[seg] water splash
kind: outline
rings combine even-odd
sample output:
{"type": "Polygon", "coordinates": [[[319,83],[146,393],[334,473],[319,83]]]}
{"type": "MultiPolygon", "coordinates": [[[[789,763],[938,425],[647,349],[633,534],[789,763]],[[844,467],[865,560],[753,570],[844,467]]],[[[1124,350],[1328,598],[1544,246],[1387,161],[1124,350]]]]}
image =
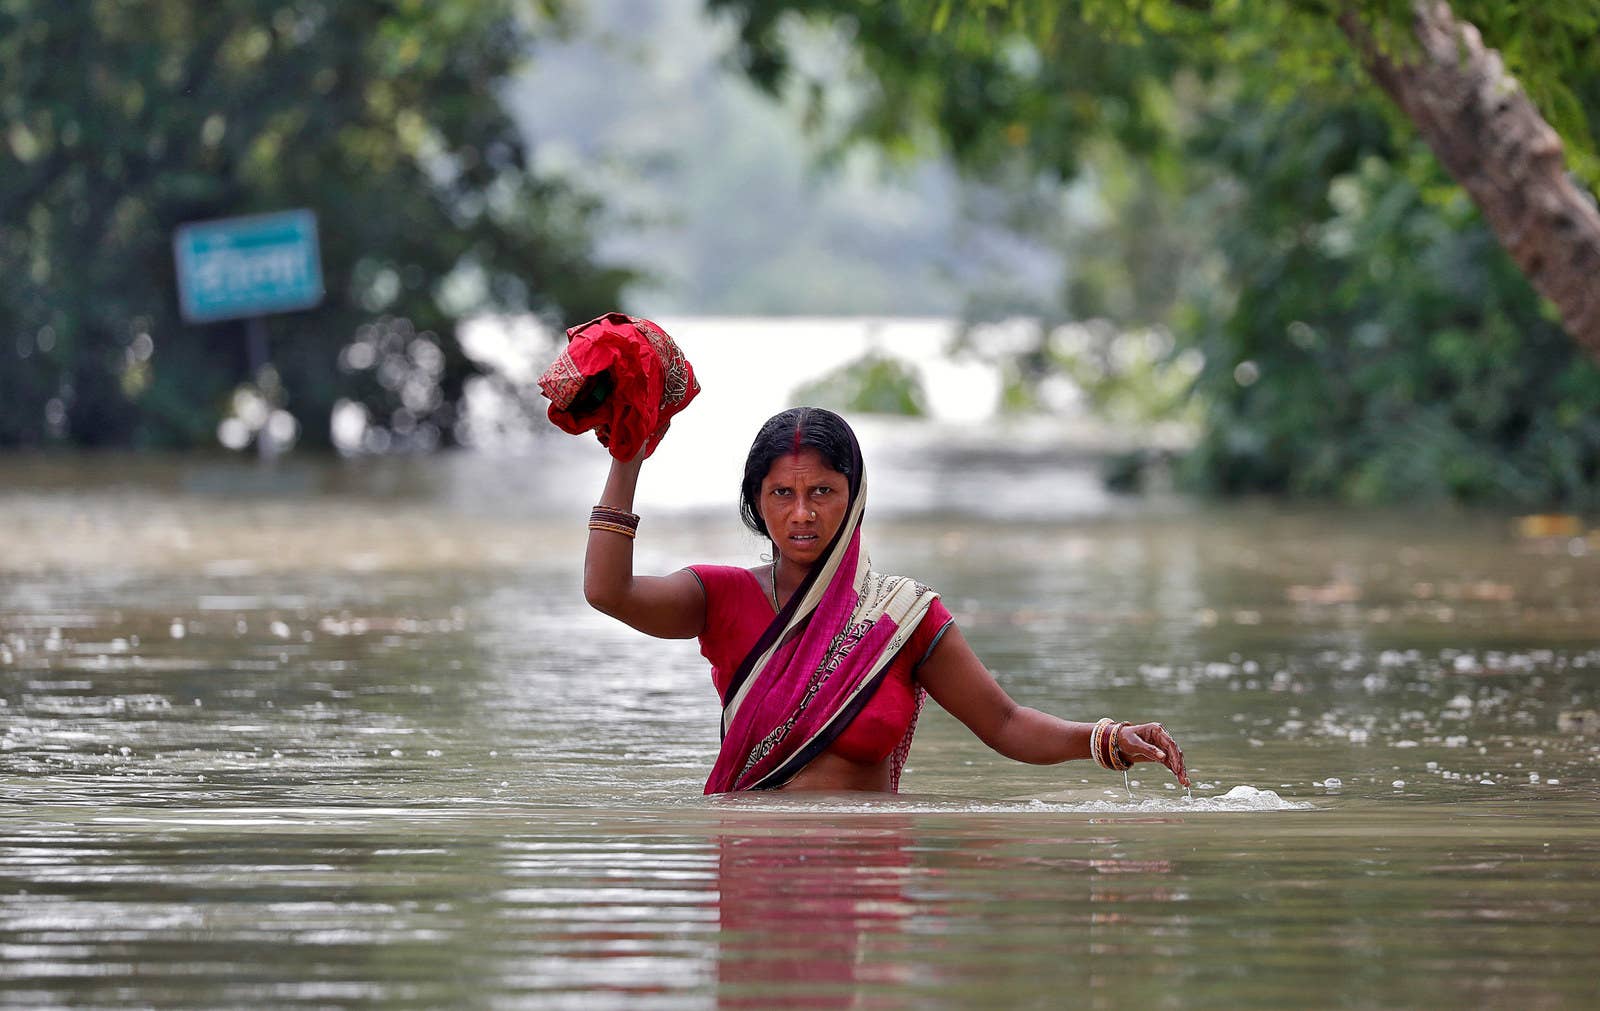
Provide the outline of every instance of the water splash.
{"type": "Polygon", "coordinates": [[[1314,805],[1308,802],[1285,799],[1272,790],[1240,785],[1221,796],[1195,799],[1191,793],[1181,799],[1151,798],[1135,801],[1095,801],[1084,803],[1051,804],[1052,809],[1092,813],[1173,814],[1207,813],[1252,813],[1314,810],[1314,805]]]}
{"type": "MultiPolygon", "coordinates": [[[[1074,813],[1169,814],[1296,811],[1312,810],[1315,806],[1308,802],[1285,799],[1272,790],[1240,785],[1219,797],[1185,798],[1150,797],[1139,799],[1087,799],[1076,793],[1049,794],[1027,799],[996,801],[911,795],[854,797],[840,794],[818,795],[725,795],[709,801],[714,807],[775,813],[835,814],[1011,814],[1074,813]]],[[[685,801],[683,806],[696,807],[705,802],[697,798],[685,801]]]]}

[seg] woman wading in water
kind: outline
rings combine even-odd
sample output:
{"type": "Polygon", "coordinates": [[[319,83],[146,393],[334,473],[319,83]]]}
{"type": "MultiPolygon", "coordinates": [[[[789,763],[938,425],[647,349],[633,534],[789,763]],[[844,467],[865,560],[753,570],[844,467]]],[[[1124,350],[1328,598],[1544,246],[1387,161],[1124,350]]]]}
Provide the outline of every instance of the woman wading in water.
{"type": "Polygon", "coordinates": [[[652,637],[698,638],[723,704],[721,750],[705,787],[707,794],[756,789],[896,792],[924,695],[929,695],[994,750],[1013,760],[1043,765],[1088,758],[1117,771],[1139,762],[1159,762],[1188,787],[1181,749],[1160,723],[1070,722],[1014,703],[980,661],[933,590],[911,579],[870,571],[860,532],[867,487],[860,449],[850,426],[837,414],[813,407],[780,412],[761,427],[748,454],[741,489],[743,522],[773,544],[772,562],[748,568],[697,564],[660,578],[634,575],[632,547],[639,518],[631,512],[643,456],[615,461],[591,520],[585,564],[585,595],[591,605],[652,637]]]}

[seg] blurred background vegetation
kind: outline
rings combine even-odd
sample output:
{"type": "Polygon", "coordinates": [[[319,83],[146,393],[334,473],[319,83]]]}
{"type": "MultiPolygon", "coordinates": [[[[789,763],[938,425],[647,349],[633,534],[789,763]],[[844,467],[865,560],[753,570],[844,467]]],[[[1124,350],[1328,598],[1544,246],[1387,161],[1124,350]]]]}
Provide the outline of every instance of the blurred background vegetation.
{"type": "Polygon", "coordinates": [[[215,445],[219,420],[238,410],[259,426],[265,406],[281,407],[297,419],[302,442],[328,445],[330,411],[340,397],[362,406],[397,446],[446,444],[456,435],[454,406],[472,369],[455,338],[455,319],[490,305],[576,318],[616,304],[626,272],[596,264],[590,254],[596,199],[530,171],[528,142],[496,99],[495,89],[540,38],[560,30],[550,11],[518,2],[290,3],[256,0],[157,3],[7,0],[0,5],[0,331],[6,335],[0,378],[0,446],[74,445],[179,448],[215,445]],[[320,309],[268,319],[273,374],[250,375],[242,322],[189,326],[178,317],[171,241],[183,222],[298,207],[317,213],[327,297],[320,309]]]}
{"type": "MultiPolygon", "coordinates": [[[[481,311],[528,313],[559,326],[619,305],[640,313],[886,313],[1031,320],[1031,340],[994,348],[963,337],[950,354],[987,356],[1003,370],[1006,411],[1060,411],[1063,383],[1081,404],[1122,425],[1188,424],[1196,435],[1179,471],[1190,487],[1224,493],[1273,492],[1362,502],[1456,500],[1540,509],[1596,507],[1600,498],[1600,368],[1562,328],[1407,122],[1368,80],[1329,3],[943,2],[939,0],[594,0],[588,3],[69,2],[0,1],[0,446],[214,447],[220,420],[280,408],[296,418],[302,444],[329,445],[333,406],[361,410],[370,450],[426,449],[470,439],[459,406],[475,364],[457,340],[457,323],[481,311]],[[328,299],[319,309],[270,319],[273,373],[251,374],[238,322],[193,327],[178,319],[170,241],[182,221],[302,206],[318,212],[328,299]]],[[[1562,135],[1574,175],[1593,193],[1600,180],[1600,1],[1513,5],[1457,0],[1562,135]]],[[[920,413],[925,398],[905,365],[876,352],[802,396],[853,409],[920,413]]],[[[1400,52],[1409,3],[1369,2],[1361,6],[1400,52]]]]}

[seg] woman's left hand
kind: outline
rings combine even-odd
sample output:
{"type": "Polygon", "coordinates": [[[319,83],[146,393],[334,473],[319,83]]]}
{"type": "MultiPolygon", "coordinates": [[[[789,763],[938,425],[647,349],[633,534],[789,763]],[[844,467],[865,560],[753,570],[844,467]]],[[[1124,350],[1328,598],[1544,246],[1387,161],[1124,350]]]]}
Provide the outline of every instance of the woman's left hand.
{"type": "Polygon", "coordinates": [[[1132,762],[1156,762],[1165,765],[1183,786],[1190,788],[1191,784],[1185,769],[1182,750],[1161,723],[1148,723],[1139,725],[1128,725],[1121,728],[1117,742],[1124,756],[1132,762]]]}

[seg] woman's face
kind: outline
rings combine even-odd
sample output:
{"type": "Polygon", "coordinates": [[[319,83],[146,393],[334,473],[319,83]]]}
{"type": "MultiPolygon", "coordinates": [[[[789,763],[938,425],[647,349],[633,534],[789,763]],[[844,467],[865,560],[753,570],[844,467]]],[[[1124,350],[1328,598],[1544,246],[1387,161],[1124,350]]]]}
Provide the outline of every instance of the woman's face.
{"type": "Polygon", "coordinates": [[[845,475],[833,469],[816,449],[802,448],[798,453],[782,455],[774,461],[761,485],[759,503],[760,514],[779,553],[785,560],[808,568],[816,562],[844,520],[848,508],[849,484],[845,475]]]}

